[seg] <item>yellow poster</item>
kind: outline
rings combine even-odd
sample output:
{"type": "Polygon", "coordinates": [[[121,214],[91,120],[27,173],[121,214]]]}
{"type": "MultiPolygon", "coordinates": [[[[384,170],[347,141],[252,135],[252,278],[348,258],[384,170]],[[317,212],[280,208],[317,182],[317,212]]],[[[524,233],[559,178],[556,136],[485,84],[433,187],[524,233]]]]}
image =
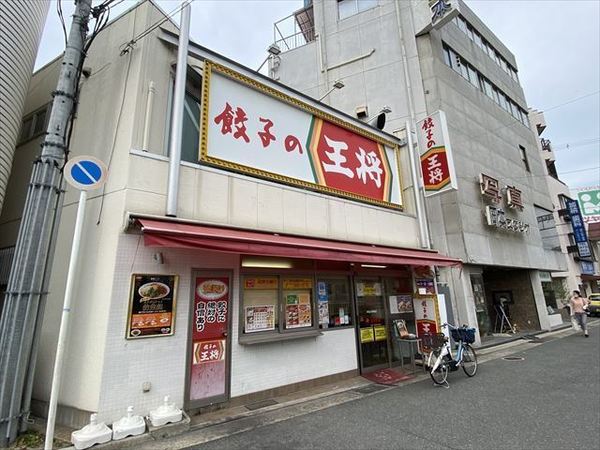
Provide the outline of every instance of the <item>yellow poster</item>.
{"type": "Polygon", "coordinates": [[[305,304],[310,305],[310,294],[308,293],[299,293],[298,295],[299,303],[301,304],[305,304]]]}
{"type": "Polygon", "coordinates": [[[309,278],[301,278],[297,279],[283,279],[283,289],[289,290],[302,289],[312,289],[313,285],[313,280],[309,278]]]}
{"type": "Polygon", "coordinates": [[[365,328],[360,328],[360,339],[361,343],[366,343],[375,341],[374,340],[374,336],[373,327],[363,327],[365,328]]]}
{"type": "Polygon", "coordinates": [[[249,277],[244,279],[244,288],[249,290],[254,289],[278,289],[278,281],[277,277],[249,277]]]}
{"type": "Polygon", "coordinates": [[[378,326],[374,326],[374,335],[375,341],[382,341],[387,339],[387,335],[386,328],[385,326],[380,325],[378,326]]]}

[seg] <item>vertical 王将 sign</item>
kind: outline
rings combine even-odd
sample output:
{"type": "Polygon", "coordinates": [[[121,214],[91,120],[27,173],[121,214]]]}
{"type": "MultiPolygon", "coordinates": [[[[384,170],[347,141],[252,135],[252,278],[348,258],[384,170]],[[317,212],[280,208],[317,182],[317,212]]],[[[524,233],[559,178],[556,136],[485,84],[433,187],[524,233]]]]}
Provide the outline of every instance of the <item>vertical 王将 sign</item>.
{"type": "Polygon", "coordinates": [[[445,115],[443,111],[438,111],[418,122],[416,128],[420,159],[420,164],[423,181],[424,192],[426,197],[457,189],[457,178],[455,172],[451,148],[445,115]]]}

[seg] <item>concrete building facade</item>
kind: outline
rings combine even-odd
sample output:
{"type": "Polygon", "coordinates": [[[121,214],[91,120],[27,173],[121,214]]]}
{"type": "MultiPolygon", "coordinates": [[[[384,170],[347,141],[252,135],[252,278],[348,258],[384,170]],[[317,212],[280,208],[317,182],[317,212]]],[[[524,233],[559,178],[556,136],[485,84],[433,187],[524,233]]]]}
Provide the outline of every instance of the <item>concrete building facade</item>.
{"type": "MultiPolygon", "coordinates": [[[[290,387],[296,389],[349,376],[376,367],[405,363],[391,321],[401,319],[413,335],[419,325],[411,299],[433,303],[439,327],[444,307],[437,304],[433,266],[457,265],[457,261],[434,251],[421,249],[407,152],[398,139],[191,42],[189,49],[177,218],[166,217],[169,161],[168,148],[178,29],[169,21],[133,45],[127,43],[166,15],[150,0],[134,6],[100,32],[84,61],[90,73],[82,79],[77,117],[71,141],[71,155],[91,154],[107,163],[109,172],[105,188],[89,193],[83,235],[58,412],[58,422],[80,427],[88,422],[91,411],[108,424],[122,417],[130,404],[143,416],[161,404],[166,394],[179,406],[193,411],[208,405],[253,402],[290,387]],[[362,146],[378,143],[369,154],[371,164],[387,162],[383,200],[264,171],[253,165],[215,163],[209,153],[244,144],[242,139],[257,119],[251,112],[262,103],[284,112],[272,118],[275,143],[269,141],[269,116],[260,116],[266,127],[250,137],[263,156],[269,144],[284,146],[273,158],[296,157],[292,169],[315,148],[304,139],[276,134],[286,126],[293,127],[308,117],[311,131],[326,127],[346,139],[359,139],[362,146]],[[428,284],[424,292],[414,292],[413,280],[417,275],[428,284]],[[386,299],[403,299],[406,311],[400,311],[386,299]],[[209,328],[216,332],[207,340],[193,340],[209,328]],[[227,114],[231,105],[243,109],[236,118],[227,114]],[[242,105],[227,95],[251,100],[242,105]],[[228,139],[223,146],[210,146],[219,139],[228,139]],[[224,107],[218,116],[211,108],[224,107]]],[[[32,406],[33,412],[44,417],[46,411],[79,192],[68,186],[65,196],[40,340],[32,406]]],[[[0,218],[0,247],[15,246],[32,165],[42,140],[41,136],[20,145],[12,169],[6,204],[0,218]]],[[[60,57],[34,73],[24,111],[34,111],[49,101],[61,64],[60,57]]],[[[357,175],[357,186],[378,184],[377,173],[357,175]]],[[[261,114],[274,113],[269,106],[261,114]]]]}
{"type": "MultiPolygon", "coordinates": [[[[500,332],[497,305],[503,299],[510,312],[511,323],[521,330],[547,329],[553,326],[545,304],[540,274],[568,270],[562,251],[545,248],[537,221],[539,211],[553,212],[553,204],[545,179],[545,164],[537,149],[537,138],[529,126],[525,96],[519,83],[516,59],[506,47],[464,3],[451,1],[427,2],[341,0],[337,2],[314,0],[289,18],[300,23],[298,35],[281,37],[275,42],[283,52],[272,60],[270,72],[275,79],[317,98],[327,93],[334,81],[342,81],[346,87],[329,93],[324,101],[346,112],[371,119],[385,106],[390,108],[384,130],[405,137],[405,121],[413,124],[440,109],[446,114],[458,185],[458,190],[427,198],[427,212],[433,246],[440,251],[461,259],[465,265],[460,273],[442,273],[440,288],[451,294],[456,320],[477,327],[483,336],[500,332]],[[499,206],[507,216],[529,225],[528,233],[509,232],[488,224],[485,214],[491,204],[481,176],[493,178],[498,186],[499,206]],[[507,191],[515,189],[521,193],[524,208],[510,208],[507,191]],[[432,15],[441,8],[441,16],[447,14],[446,23],[432,26],[432,15]]],[[[278,22],[277,29],[286,28],[278,22]]]]}
{"type": "Polygon", "coordinates": [[[46,0],[31,1],[23,0],[14,0],[0,2],[0,17],[2,24],[0,31],[0,52],[2,56],[0,60],[0,98],[2,98],[2,114],[0,114],[0,212],[2,208],[12,165],[14,150],[17,143],[27,140],[45,131],[47,119],[44,107],[37,111],[26,111],[25,118],[22,123],[24,109],[23,109],[38,49],[50,2],[46,0]]]}

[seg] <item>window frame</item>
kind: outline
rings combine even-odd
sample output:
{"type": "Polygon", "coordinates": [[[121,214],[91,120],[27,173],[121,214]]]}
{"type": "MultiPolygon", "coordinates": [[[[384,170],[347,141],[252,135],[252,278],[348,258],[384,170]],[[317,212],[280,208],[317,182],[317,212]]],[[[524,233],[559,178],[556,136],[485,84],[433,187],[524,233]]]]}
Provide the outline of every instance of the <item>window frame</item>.
{"type": "Polygon", "coordinates": [[[46,133],[47,127],[49,122],[52,102],[49,102],[22,118],[18,136],[16,146],[22,145],[46,133]],[[36,131],[39,119],[42,114],[44,114],[42,126],[40,130],[36,131]],[[29,122],[27,126],[27,133],[24,133],[26,122],[29,122]]]}
{"type": "Polygon", "coordinates": [[[521,145],[518,145],[521,159],[524,165],[527,172],[531,173],[531,170],[530,165],[528,160],[527,151],[525,147],[521,145]]]}
{"type": "Polygon", "coordinates": [[[367,0],[371,6],[361,8],[361,0],[337,0],[337,12],[339,21],[349,18],[361,13],[375,8],[379,6],[379,0],[367,0]],[[354,5],[353,12],[346,15],[343,18],[340,13],[340,4],[349,5],[351,4],[354,5]]]}
{"type": "Polygon", "coordinates": [[[338,280],[344,280],[348,283],[349,299],[349,306],[350,324],[335,327],[321,328],[320,326],[318,314],[318,299],[316,294],[315,297],[315,302],[317,305],[317,327],[320,331],[325,332],[351,328],[355,328],[355,300],[354,284],[351,275],[329,274],[319,275],[318,272],[315,276],[315,292],[318,287],[317,284],[319,281],[338,280]]]}
{"type": "Polygon", "coordinates": [[[325,329],[319,329],[318,307],[316,297],[316,273],[308,271],[295,271],[288,273],[284,270],[270,270],[266,271],[256,270],[242,270],[239,274],[239,298],[238,343],[241,345],[248,345],[320,336],[325,329]],[[245,324],[244,279],[247,277],[276,277],[278,281],[276,308],[277,316],[276,325],[276,329],[272,330],[258,331],[247,334],[244,330],[245,324]],[[285,319],[285,306],[283,282],[284,279],[295,279],[311,279],[312,285],[311,289],[312,293],[311,298],[311,315],[312,323],[311,327],[305,327],[293,329],[284,329],[285,319]]]}

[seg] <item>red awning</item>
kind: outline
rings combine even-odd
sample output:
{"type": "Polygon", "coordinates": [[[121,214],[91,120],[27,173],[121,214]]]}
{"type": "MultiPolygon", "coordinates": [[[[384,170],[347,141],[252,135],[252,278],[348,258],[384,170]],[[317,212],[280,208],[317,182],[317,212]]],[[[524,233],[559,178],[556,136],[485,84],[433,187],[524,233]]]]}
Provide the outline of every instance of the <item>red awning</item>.
{"type": "Polygon", "coordinates": [[[352,262],[378,264],[419,265],[449,266],[460,265],[462,261],[441,255],[434,251],[409,250],[399,248],[350,243],[242,230],[139,218],[138,222],[144,235],[145,246],[177,248],[198,248],[216,251],[254,255],[352,262]]]}

